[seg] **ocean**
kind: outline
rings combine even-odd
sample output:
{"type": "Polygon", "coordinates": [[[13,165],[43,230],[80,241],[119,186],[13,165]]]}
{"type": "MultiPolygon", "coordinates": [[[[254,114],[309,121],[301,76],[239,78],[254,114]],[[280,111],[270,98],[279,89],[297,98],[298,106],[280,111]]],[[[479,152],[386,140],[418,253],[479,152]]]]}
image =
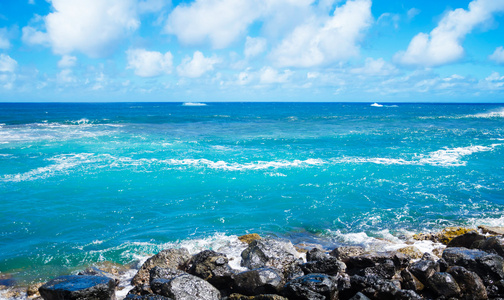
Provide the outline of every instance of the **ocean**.
{"type": "Polygon", "coordinates": [[[249,233],[286,238],[296,243],[319,243],[329,248],[341,244],[368,244],[372,241],[388,241],[399,245],[414,233],[439,230],[448,226],[504,225],[504,104],[440,104],[300,103],[212,103],[202,104],[164,103],[68,103],[26,104],[2,103],[0,107],[0,275],[6,274],[21,282],[41,281],[104,261],[128,265],[165,248],[182,246],[194,249],[219,249],[232,246],[238,235],[249,233]]]}

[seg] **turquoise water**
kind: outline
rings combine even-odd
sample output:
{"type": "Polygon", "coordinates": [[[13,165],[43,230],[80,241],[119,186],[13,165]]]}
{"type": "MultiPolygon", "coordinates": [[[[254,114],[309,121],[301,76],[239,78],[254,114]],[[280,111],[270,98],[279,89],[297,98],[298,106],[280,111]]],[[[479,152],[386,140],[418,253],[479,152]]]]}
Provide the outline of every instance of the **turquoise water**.
{"type": "Polygon", "coordinates": [[[406,233],[437,229],[451,225],[504,224],[504,105],[466,105],[400,104],[377,107],[365,104],[213,103],[203,106],[189,106],[178,103],[123,103],[119,104],[0,104],[0,272],[12,272],[29,279],[50,277],[97,261],[130,262],[140,255],[153,252],[171,243],[255,232],[299,239],[316,238],[338,243],[351,233],[364,233],[368,236],[390,235],[400,237],[406,233]]]}

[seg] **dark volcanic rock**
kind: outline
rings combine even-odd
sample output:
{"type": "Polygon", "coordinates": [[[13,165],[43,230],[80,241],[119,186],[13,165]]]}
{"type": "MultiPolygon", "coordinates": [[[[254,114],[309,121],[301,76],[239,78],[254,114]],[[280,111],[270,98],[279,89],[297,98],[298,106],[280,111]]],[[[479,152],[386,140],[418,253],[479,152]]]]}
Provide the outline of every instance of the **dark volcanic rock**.
{"type": "Polygon", "coordinates": [[[128,300],[172,300],[174,299],[170,298],[164,296],[151,294],[145,295],[139,295],[129,294],[123,299],[128,300]]]}
{"type": "Polygon", "coordinates": [[[313,248],[306,253],[306,259],[308,262],[313,261],[323,260],[330,256],[323,250],[318,248],[313,248]]]}
{"type": "Polygon", "coordinates": [[[323,274],[310,274],[295,279],[287,283],[284,287],[284,295],[290,300],[334,300],[338,299],[338,293],[336,281],[330,276],[323,274]]]}
{"type": "Polygon", "coordinates": [[[299,265],[305,274],[316,273],[322,273],[326,274],[333,275],[340,273],[345,272],[346,268],[345,264],[334,257],[327,255],[320,257],[316,260],[309,261],[306,263],[299,265]]]}
{"type": "Polygon", "coordinates": [[[62,276],[54,279],[46,283],[39,288],[40,294],[44,300],[58,300],[62,299],[69,300],[80,300],[87,299],[104,300],[115,299],[115,280],[113,279],[100,276],[89,276],[70,275],[66,276],[62,276]]]}
{"type": "Polygon", "coordinates": [[[459,247],[472,248],[473,243],[486,239],[485,236],[481,235],[474,231],[472,231],[456,237],[455,237],[448,243],[447,247],[459,247]]]}
{"type": "Polygon", "coordinates": [[[252,296],[248,296],[235,293],[225,298],[222,299],[225,300],[288,300],[288,299],[279,295],[273,294],[265,294],[252,296]]]}
{"type": "Polygon", "coordinates": [[[239,293],[247,295],[272,294],[278,293],[283,286],[283,281],[282,274],[278,270],[270,268],[260,268],[252,270],[243,272],[237,274],[233,277],[235,284],[235,288],[239,293]]]}
{"type": "Polygon", "coordinates": [[[356,256],[362,255],[364,252],[364,248],[357,246],[344,246],[336,248],[330,253],[330,255],[335,257],[344,262],[345,262],[345,260],[351,257],[356,256]]]}
{"type": "Polygon", "coordinates": [[[388,252],[386,253],[376,253],[353,256],[346,259],[347,273],[351,275],[359,275],[363,276],[372,275],[376,275],[383,278],[390,279],[394,276],[397,271],[403,269],[408,263],[409,259],[404,254],[395,252],[388,252]]]}
{"type": "Polygon", "coordinates": [[[500,280],[504,280],[504,260],[502,257],[495,254],[491,254],[484,251],[464,248],[447,248],[443,253],[443,259],[451,266],[461,266],[470,271],[474,272],[482,279],[485,284],[490,285],[500,280]]]}
{"type": "Polygon", "coordinates": [[[494,253],[502,257],[504,257],[504,243],[502,239],[498,237],[491,237],[487,239],[480,245],[479,249],[483,250],[487,252],[494,253]]]}
{"type": "Polygon", "coordinates": [[[172,279],[177,276],[187,274],[187,273],[181,270],[168,268],[162,268],[158,266],[156,266],[149,271],[150,278],[149,282],[150,282],[156,279],[165,279],[169,280],[172,279]]]}
{"type": "Polygon", "coordinates": [[[264,267],[272,267],[284,271],[288,266],[299,263],[298,257],[298,253],[290,241],[277,240],[271,239],[261,239],[252,241],[249,245],[249,247],[244,250],[241,255],[242,259],[242,266],[253,269],[264,267]]]}
{"type": "Polygon", "coordinates": [[[149,282],[149,270],[157,266],[164,268],[178,269],[183,267],[191,257],[186,249],[182,248],[183,249],[170,249],[164,250],[155,255],[150,258],[144,263],[136,274],[131,281],[132,285],[141,285],[145,284],[149,282]]]}
{"type": "Polygon", "coordinates": [[[372,299],[395,299],[395,294],[400,290],[391,281],[385,280],[375,275],[371,275],[363,276],[355,275],[351,277],[351,281],[352,289],[357,292],[359,291],[368,297],[372,299]]]}
{"type": "Polygon", "coordinates": [[[449,268],[448,273],[451,274],[458,284],[461,290],[461,299],[465,299],[469,300],[472,299],[477,300],[481,300],[488,299],[486,289],[482,280],[476,273],[469,271],[462,267],[457,266],[449,268]]]}
{"type": "Polygon", "coordinates": [[[228,264],[229,261],[225,254],[220,253],[210,250],[205,250],[193,256],[189,263],[188,273],[199,277],[207,281],[218,288],[222,288],[228,286],[231,281],[231,278],[234,272],[228,264]]]}
{"type": "Polygon", "coordinates": [[[448,273],[444,272],[437,272],[430,276],[427,280],[427,287],[431,290],[435,292],[439,296],[444,296],[448,298],[451,297],[457,297],[461,294],[461,290],[457,283],[453,277],[453,276],[448,273]]]}
{"type": "Polygon", "coordinates": [[[422,291],[424,288],[424,284],[417,278],[407,269],[403,270],[402,270],[400,274],[402,278],[402,288],[408,290],[418,291],[422,291]]]}
{"type": "Polygon", "coordinates": [[[359,292],[356,294],[351,298],[348,300],[370,300],[370,298],[369,298],[360,292],[359,292]]]}
{"type": "Polygon", "coordinates": [[[428,278],[432,276],[435,273],[440,271],[439,265],[437,262],[430,260],[421,260],[416,262],[409,266],[409,271],[424,284],[426,284],[428,278]]]}
{"type": "Polygon", "coordinates": [[[139,286],[134,286],[128,293],[128,295],[137,296],[141,296],[154,294],[150,287],[150,285],[137,285],[139,286]]]}
{"type": "Polygon", "coordinates": [[[219,291],[216,288],[206,281],[198,277],[188,274],[183,274],[170,279],[165,279],[159,278],[151,281],[151,288],[156,294],[172,298],[175,300],[219,300],[221,296],[219,291]]]}

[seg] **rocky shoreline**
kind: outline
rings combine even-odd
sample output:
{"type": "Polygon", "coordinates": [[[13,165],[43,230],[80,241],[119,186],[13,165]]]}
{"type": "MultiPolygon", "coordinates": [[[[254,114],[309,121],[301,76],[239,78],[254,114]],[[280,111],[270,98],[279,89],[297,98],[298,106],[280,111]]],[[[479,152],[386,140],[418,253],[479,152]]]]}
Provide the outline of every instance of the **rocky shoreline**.
{"type": "Polygon", "coordinates": [[[412,245],[392,251],[371,251],[358,246],[341,246],[334,249],[325,249],[317,245],[293,245],[290,241],[271,238],[262,238],[256,234],[250,234],[239,237],[244,249],[238,262],[224,254],[211,250],[205,250],[191,255],[187,249],[166,249],[147,259],[125,285],[123,273],[103,268],[89,268],[76,275],[61,276],[43,284],[33,285],[23,291],[14,288],[0,298],[15,299],[123,299],[177,300],[184,299],[221,300],[353,299],[504,299],[504,228],[481,226],[477,229],[449,227],[438,233],[413,235],[413,240],[427,240],[444,245],[424,254],[412,245]],[[240,268],[233,267],[239,263],[240,268]]]}

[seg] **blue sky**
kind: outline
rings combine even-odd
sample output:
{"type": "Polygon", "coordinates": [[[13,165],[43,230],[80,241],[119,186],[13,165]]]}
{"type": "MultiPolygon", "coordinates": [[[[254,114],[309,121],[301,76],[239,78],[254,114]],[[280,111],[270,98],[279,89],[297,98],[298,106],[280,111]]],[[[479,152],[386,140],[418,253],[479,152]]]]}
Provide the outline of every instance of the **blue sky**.
{"type": "Polygon", "coordinates": [[[504,102],[504,0],[445,1],[325,0],[208,0],[183,1],[153,0],[0,0],[0,102],[47,101],[140,101],[175,101],[179,102],[246,101],[473,102],[504,102]]]}

